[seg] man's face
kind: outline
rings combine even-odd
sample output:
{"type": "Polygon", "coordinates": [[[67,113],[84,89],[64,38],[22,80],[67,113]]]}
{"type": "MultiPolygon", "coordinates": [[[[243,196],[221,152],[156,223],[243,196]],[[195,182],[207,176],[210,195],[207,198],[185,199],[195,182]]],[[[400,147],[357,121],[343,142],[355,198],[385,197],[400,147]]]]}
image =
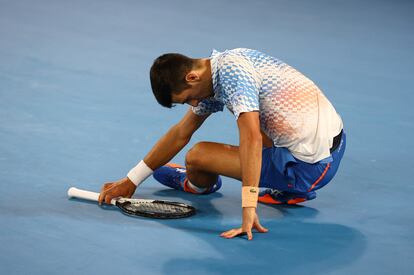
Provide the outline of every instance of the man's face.
{"type": "Polygon", "coordinates": [[[207,90],[207,91],[202,89],[198,86],[203,86],[201,85],[196,85],[184,90],[177,94],[173,93],[172,97],[172,101],[173,103],[182,104],[187,104],[192,106],[195,107],[203,100],[212,96],[212,93],[207,90]]]}
{"type": "Polygon", "coordinates": [[[212,88],[212,84],[211,73],[207,73],[203,76],[195,72],[191,72],[186,75],[186,80],[190,87],[178,93],[172,93],[172,102],[180,104],[187,104],[196,107],[203,100],[212,97],[214,94],[212,88]]]}

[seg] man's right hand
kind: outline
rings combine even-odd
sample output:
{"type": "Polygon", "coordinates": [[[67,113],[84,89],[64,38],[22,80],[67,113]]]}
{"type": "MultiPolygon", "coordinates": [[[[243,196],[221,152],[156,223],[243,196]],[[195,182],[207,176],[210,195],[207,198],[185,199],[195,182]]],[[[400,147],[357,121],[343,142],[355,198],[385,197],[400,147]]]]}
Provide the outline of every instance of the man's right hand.
{"type": "Polygon", "coordinates": [[[136,189],[136,185],[127,177],[115,182],[106,183],[102,186],[100,194],[98,201],[100,206],[104,201],[106,204],[110,204],[112,199],[114,198],[121,197],[130,198],[134,193],[136,189]]]}

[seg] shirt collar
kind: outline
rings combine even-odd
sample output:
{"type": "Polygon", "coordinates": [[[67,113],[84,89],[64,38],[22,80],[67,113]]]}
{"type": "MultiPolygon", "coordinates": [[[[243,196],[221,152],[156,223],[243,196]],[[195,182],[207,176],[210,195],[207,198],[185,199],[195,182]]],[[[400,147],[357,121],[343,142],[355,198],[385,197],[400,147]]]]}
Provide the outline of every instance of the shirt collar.
{"type": "Polygon", "coordinates": [[[217,100],[219,96],[219,88],[218,84],[219,80],[218,67],[218,58],[219,58],[221,54],[222,53],[216,50],[214,48],[210,56],[210,60],[212,77],[213,87],[214,96],[217,100]]]}

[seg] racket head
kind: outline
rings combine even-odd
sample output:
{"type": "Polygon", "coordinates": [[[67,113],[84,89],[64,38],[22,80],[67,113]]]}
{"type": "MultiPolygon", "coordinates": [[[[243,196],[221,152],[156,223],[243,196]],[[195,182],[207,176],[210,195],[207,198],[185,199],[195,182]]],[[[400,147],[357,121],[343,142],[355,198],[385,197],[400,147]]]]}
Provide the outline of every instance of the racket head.
{"type": "Polygon", "coordinates": [[[189,217],[196,213],[196,209],[189,205],[182,203],[169,201],[157,200],[146,200],[134,199],[120,198],[116,200],[116,205],[121,209],[124,214],[131,216],[137,216],[153,218],[160,219],[175,219],[189,217]]]}

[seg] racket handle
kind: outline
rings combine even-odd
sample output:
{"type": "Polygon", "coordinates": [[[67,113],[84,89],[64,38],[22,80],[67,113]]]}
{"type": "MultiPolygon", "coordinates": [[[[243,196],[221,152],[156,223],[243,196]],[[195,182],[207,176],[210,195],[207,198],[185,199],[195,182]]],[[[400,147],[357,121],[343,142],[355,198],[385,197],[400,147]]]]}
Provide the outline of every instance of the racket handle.
{"type": "MultiPolygon", "coordinates": [[[[72,187],[70,188],[69,188],[67,193],[70,198],[72,197],[89,200],[94,201],[98,201],[99,197],[100,194],[95,192],[84,190],[73,187],[72,187]]],[[[116,205],[116,201],[117,200],[113,199],[111,200],[111,204],[116,205]]]]}
{"type": "Polygon", "coordinates": [[[89,200],[94,201],[98,201],[99,195],[99,193],[88,191],[80,189],[74,187],[70,187],[72,188],[69,188],[67,193],[70,198],[72,197],[89,200]]]}

